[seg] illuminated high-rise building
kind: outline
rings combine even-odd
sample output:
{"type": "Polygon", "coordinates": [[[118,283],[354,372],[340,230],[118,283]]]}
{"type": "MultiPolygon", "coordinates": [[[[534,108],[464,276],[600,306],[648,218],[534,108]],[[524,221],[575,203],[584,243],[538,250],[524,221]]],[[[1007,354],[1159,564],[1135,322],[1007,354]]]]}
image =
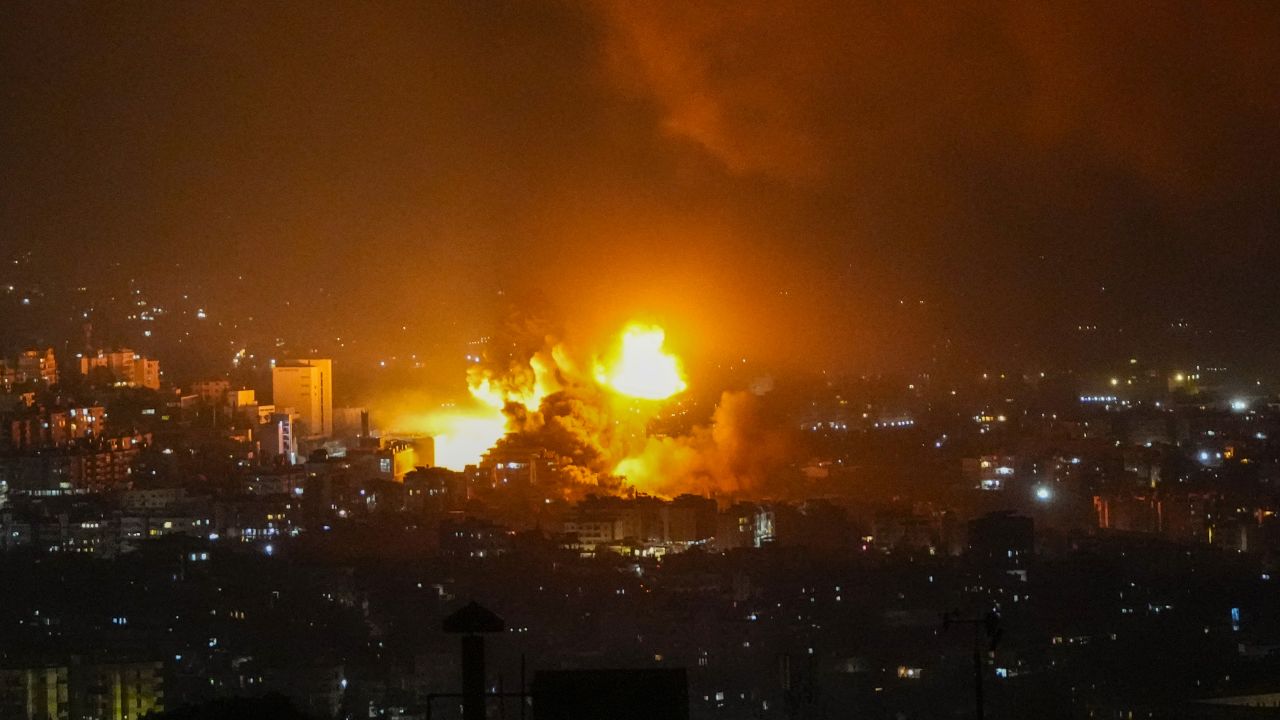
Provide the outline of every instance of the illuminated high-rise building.
{"type": "Polygon", "coordinates": [[[332,359],[301,359],[279,362],[273,367],[272,380],[273,402],[278,412],[291,407],[299,418],[300,426],[298,436],[306,438],[331,437],[333,430],[332,359]]]}

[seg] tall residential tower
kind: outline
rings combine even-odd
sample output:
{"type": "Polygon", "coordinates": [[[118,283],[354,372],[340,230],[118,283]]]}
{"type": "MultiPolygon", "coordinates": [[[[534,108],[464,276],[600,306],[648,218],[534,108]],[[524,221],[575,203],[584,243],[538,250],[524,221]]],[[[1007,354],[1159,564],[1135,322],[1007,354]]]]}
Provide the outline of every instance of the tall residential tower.
{"type": "Polygon", "coordinates": [[[299,436],[305,438],[331,437],[333,430],[332,359],[299,359],[279,362],[274,366],[272,376],[273,402],[278,413],[291,407],[300,420],[299,436]]]}

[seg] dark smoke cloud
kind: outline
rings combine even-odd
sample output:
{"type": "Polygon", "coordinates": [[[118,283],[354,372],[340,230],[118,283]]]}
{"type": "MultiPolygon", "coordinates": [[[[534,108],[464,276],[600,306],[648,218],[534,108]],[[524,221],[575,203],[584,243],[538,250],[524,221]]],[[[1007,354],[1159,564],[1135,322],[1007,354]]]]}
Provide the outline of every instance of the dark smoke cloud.
{"type": "Polygon", "coordinates": [[[439,365],[442,379],[460,376],[460,345],[500,321],[505,300],[533,289],[593,331],[645,314],[662,323],[690,357],[731,354],[811,369],[928,363],[939,346],[962,348],[980,360],[1055,357],[1068,328],[1085,321],[1127,328],[1121,340],[1140,349],[1144,332],[1182,316],[1206,328],[1275,328],[1280,172],[1280,5],[1248,2],[1118,3],[538,2],[365,4],[330,6],[224,2],[209,5],[17,4],[0,24],[0,88],[8,102],[0,118],[0,217],[9,248],[41,250],[51,272],[90,282],[114,261],[153,284],[209,288],[210,305],[235,315],[285,318],[280,329],[334,353],[338,335],[354,352],[417,355],[439,365]]]}
{"type": "Polygon", "coordinates": [[[817,2],[789,4],[728,2],[602,3],[608,27],[607,62],[620,87],[654,99],[662,111],[661,129],[672,137],[689,139],[737,172],[774,174],[796,180],[811,180],[899,162],[914,164],[954,143],[998,142],[1037,152],[1090,152],[1173,193],[1197,192],[1221,182],[1209,158],[1257,167],[1249,148],[1229,136],[1237,128],[1262,129],[1280,108],[1275,92],[1280,16],[1273,6],[1257,3],[1185,4],[1158,6],[999,2],[975,6],[929,4],[817,2]]]}

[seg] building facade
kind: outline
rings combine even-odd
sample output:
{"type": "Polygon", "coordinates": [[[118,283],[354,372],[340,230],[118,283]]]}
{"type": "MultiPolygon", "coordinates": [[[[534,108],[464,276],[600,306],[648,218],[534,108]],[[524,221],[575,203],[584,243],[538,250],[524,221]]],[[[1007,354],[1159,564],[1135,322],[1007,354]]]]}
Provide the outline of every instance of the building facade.
{"type": "Polygon", "coordinates": [[[116,385],[130,387],[143,387],[155,390],[160,387],[160,374],[159,361],[147,358],[126,347],[120,350],[109,352],[99,350],[97,354],[83,356],[80,360],[81,374],[88,375],[96,369],[104,369],[110,372],[116,385]]]}
{"type": "Polygon", "coordinates": [[[301,359],[277,363],[273,368],[272,379],[273,403],[279,412],[291,408],[297,413],[302,437],[311,438],[332,437],[333,429],[332,365],[331,359],[301,359]]]}

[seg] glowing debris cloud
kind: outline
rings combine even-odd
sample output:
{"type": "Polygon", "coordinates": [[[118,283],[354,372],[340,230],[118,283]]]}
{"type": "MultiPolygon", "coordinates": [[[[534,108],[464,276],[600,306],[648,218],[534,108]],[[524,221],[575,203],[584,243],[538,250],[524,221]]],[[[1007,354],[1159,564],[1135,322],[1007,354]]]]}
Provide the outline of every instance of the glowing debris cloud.
{"type": "Polygon", "coordinates": [[[396,420],[396,427],[405,432],[429,434],[434,438],[435,465],[453,470],[463,470],[467,465],[476,463],[483,454],[497,443],[506,431],[507,418],[499,411],[486,406],[463,408],[449,406],[426,413],[411,412],[400,415],[396,420]]]}
{"type": "Polygon", "coordinates": [[[678,358],[664,351],[665,333],[661,327],[653,326],[631,325],[623,332],[616,358],[609,364],[598,364],[596,368],[596,378],[599,383],[619,393],[636,398],[654,400],[666,399],[687,389],[678,358]]]}
{"type": "Polygon", "coordinates": [[[554,334],[542,333],[524,343],[496,343],[491,357],[468,368],[467,383],[471,396],[461,408],[449,405],[415,419],[414,429],[435,436],[437,464],[454,469],[477,463],[488,453],[519,452],[523,457],[534,451],[545,465],[538,482],[546,493],[622,492],[627,489],[666,497],[688,492],[743,496],[757,491],[785,465],[788,434],[772,422],[781,415],[767,412],[759,396],[743,391],[724,391],[708,422],[674,434],[651,434],[650,425],[670,406],[665,402],[689,388],[680,359],[665,348],[666,334],[660,326],[632,323],[615,336],[602,352],[563,341],[554,334]]]}
{"type": "Polygon", "coordinates": [[[454,470],[462,470],[466,465],[476,463],[480,457],[500,439],[505,431],[505,417],[459,417],[446,432],[434,436],[435,444],[436,464],[454,470]]]}

